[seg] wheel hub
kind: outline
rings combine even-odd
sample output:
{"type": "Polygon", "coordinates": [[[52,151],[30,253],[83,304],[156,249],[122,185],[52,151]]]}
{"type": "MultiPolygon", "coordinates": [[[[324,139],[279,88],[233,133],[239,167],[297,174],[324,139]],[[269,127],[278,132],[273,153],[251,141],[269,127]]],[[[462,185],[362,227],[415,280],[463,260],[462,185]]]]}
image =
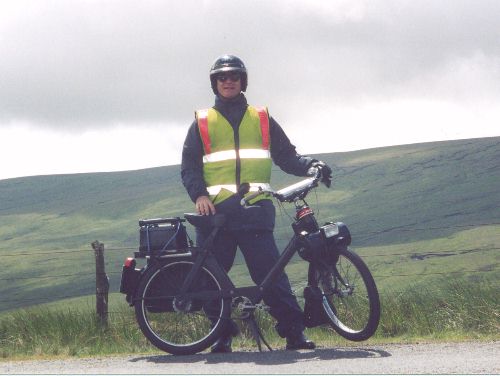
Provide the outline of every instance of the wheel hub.
{"type": "Polygon", "coordinates": [[[173,301],[173,308],[175,312],[188,312],[191,310],[192,306],[192,300],[183,298],[176,297],[173,301]]]}

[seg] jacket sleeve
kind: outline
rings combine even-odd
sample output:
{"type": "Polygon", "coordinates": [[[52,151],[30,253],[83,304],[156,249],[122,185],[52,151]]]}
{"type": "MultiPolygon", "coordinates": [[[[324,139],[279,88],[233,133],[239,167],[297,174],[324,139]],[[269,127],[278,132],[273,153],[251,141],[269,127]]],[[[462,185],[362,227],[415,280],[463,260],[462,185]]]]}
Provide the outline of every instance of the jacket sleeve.
{"type": "Polygon", "coordinates": [[[181,168],[181,176],[182,182],[192,201],[195,202],[197,198],[204,195],[208,196],[208,192],[206,186],[203,176],[203,148],[198,129],[196,119],[191,125],[189,129],[183,146],[181,168]]]}
{"type": "Polygon", "coordinates": [[[295,147],[291,142],[279,124],[271,116],[270,118],[271,157],[274,163],[281,168],[284,172],[298,176],[306,176],[307,171],[310,166],[316,159],[306,156],[298,154],[295,147]]]}

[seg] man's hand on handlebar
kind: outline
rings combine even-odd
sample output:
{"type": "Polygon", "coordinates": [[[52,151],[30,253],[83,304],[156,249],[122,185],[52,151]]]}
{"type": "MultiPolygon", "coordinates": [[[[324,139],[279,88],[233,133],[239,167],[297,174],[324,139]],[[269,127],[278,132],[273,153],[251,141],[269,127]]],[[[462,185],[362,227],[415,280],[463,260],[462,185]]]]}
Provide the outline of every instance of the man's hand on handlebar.
{"type": "Polygon", "coordinates": [[[332,180],[332,169],[325,163],[321,161],[316,161],[312,163],[310,167],[313,168],[318,169],[321,175],[321,181],[326,187],[330,188],[332,180]]]}

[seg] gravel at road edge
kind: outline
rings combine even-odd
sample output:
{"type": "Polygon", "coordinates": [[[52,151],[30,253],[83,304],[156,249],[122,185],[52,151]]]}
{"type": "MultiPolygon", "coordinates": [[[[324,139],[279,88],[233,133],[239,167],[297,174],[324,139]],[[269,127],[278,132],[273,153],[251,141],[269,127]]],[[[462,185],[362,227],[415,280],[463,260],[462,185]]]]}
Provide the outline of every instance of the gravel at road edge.
{"type": "Polygon", "coordinates": [[[215,354],[205,353],[189,356],[173,356],[168,354],[152,355],[135,355],[93,358],[75,358],[52,360],[22,361],[0,361],[0,374],[352,374],[444,374],[500,374],[500,341],[493,342],[478,342],[431,344],[399,344],[330,348],[319,348],[315,350],[285,351],[281,349],[271,352],[234,352],[230,354],[215,354]]]}

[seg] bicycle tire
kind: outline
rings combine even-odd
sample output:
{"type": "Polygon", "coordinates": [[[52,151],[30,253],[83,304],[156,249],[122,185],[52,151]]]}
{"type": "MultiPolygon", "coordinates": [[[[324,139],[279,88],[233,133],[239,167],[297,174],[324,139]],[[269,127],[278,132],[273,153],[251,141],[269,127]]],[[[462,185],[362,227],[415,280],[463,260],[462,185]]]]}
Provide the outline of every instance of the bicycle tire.
{"type": "MultiPolygon", "coordinates": [[[[182,311],[174,307],[175,296],[178,292],[182,283],[194,264],[192,260],[179,260],[151,267],[140,281],[134,303],[136,318],[140,328],[147,339],[156,347],[166,352],[176,355],[190,355],[203,351],[215,342],[219,337],[224,327],[223,323],[230,317],[230,302],[222,298],[209,302],[211,307],[210,318],[207,312],[207,303],[190,301],[183,307],[190,307],[182,311]]],[[[211,291],[221,291],[221,285],[212,272],[203,266],[200,270],[200,276],[197,280],[196,290],[201,289],[201,285],[211,291]]]]}
{"type": "Polygon", "coordinates": [[[361,258],[349,248],[340,249],[334,266],[327,268],[322,268],[318,272],[318,286],[322,292],[322,300],[321,305],[328,319],[329,323],[338,334],[351,341],[364,341],[373,335],[377,329],[380,318],[380,303],[378,291],[374,280],[367,266],[361,258]]]}

